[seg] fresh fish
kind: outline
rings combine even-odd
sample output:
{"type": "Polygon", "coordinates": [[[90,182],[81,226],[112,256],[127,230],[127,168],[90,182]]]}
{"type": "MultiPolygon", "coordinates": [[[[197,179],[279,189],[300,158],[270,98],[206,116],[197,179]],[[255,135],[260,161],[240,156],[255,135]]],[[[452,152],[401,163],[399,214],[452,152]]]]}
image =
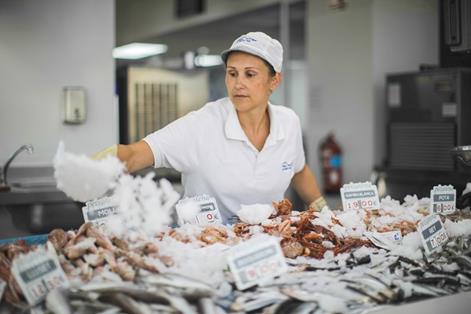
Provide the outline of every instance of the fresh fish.
{"type": "Polygon", "coordinates": [[[100,300],[113,304],[121,308],[125,313],[134,314],[151,314],[152,312],[150,308],[146,304],[140,303],[135,300],[129,296],[123,293],[109,293],[111,294],[106,294],[100,297],[100,300]]]}
{"type": "Polygon", "coordinates": [[[281,302],[286,300],[289,298],[285,295],[284,295],[276,290],[267,291],[254,294],[250,294],[250,296],[239,296],[231,306],[231,311],[242,312],[248,312],[258,310],[272,304],[281,302]]]}
{"type": "Polygon", "coordinates": [[[195,297],[211,297],[214,293],[214,289],[209,285],[201,281],[185,276],[179,274],[171,273],[165,273],[161,274],[154,274],[150,276],[141,277],[139,280],[148,285],[151,285],[159,287],[171,287],[181,289],[181,293],[188,297],[194,296],[195,297]]]}
{"type": "Polygon", "coordinates": [[[46,296],[45,305],[46,303],[46,308],[50,311],[55,314],[68,314],[73,313],[69,302],[67,289],[56,288],[49,292],[46,296]]]}
{"type": "Polygon", "coordinates": [[[460,267],[466,270],[471,270],[471,257],[464,255],[458,255],[460,256],[456,256],[452,257],[452,261],[456,262],[460,267]]]}
{"type": "Polygon", "coordinates": [[[92,301],[88,301],[80,299],[71,299],[70,304],[73,309],[74,314],[78,312],[89,313],[95,313],[112,312],[112,313],[121,311],[120,308],[110,304],[101,302],[97,300],[92,301]]]}
{"type": "Polygon", "coordinates": [[[206,314],[216,314],[217,309],[216,308],[215,304],[211,298],[201,298],[198,303],[199,303],[199,306],[201,313],[206,314]]]}
{"type": "Polygon", "coordinates": [[[307,314],[313,311],[318,307],[317,303],[313,302],[304,302],[293,299],[290,299],[285,301],[278,305],[274,313],[275,314],[282,314],[286,313],[299,314],[307,314]]]}
{"type": "Polygon", "coordinates": [[[349,301],[344,299],[339,298],[334,296],[319,292],[312,293],[287,287],[280,290],[286,295],[297,300],[305,302],[316,302],[320,307],[329,312],[338,312],[342,313],[347,312],[347,308],[349,301]]]}

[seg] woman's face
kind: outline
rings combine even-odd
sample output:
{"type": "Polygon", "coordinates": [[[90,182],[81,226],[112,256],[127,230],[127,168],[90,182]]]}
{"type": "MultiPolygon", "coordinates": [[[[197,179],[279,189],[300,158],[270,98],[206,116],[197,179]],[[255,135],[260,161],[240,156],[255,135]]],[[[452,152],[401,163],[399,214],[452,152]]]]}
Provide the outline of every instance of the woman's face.
{"type": "Polygon", "coordinates": [[[266,107],[270,95],[278,86],[281,80],[281,76],[278,72],[273,76],[271,75],[268,67],[264,61],[260,58],[247,53],[234,51],[230,54],[227,60],[226,68],[225,83],[229,97],[239,112],[248,112],[252,110],[266,107]]]}

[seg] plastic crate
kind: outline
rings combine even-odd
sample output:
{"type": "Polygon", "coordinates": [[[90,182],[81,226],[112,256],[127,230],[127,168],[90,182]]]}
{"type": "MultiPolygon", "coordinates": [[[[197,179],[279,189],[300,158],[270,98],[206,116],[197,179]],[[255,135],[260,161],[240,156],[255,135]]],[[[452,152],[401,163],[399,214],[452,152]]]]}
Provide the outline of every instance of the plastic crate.
{"type": "Polygon", "coordinates": [[[20,240],[24,240],[25,241],[27,245],[35,245],[44,244],[47,242],[48,238],[48,234],[39,234],[41,235],[36,235],[20,237],[10,238],[4,239],[0,239],[0,245],[14,243],[20,240]]]}

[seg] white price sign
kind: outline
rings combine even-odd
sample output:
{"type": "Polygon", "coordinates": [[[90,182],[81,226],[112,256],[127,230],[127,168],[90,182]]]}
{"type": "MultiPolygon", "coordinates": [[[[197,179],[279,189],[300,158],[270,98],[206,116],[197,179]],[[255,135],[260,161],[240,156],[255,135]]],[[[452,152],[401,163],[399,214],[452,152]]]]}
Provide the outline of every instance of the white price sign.
{"type": "Polygon", "coordinates": [[[430,194],[430,198],[431,202],[430,207],[430,213],[443,214],[448,214],[453,213],[456,209],[456,190],[450,185],[445,186],[439,185],[433,187],[430,194]]]}
{"type": "Polygon", "coordinates": [[[85,222],[92,222],[95,226],[105,224],[106,220],[110,217],[114,216],[118,214],[117,203],[113,198],[109,197],[105,197],[103,198],[87,202],[85,206],[82,209],[82,211],[85,222]]]}
{"type": "Polygon", "coordinates": [[[343,210],[358,209],[376,209],[380,206],[378,194],[377,187],[369,182],[365,182],[363,183],[351,183],[343,185],[340,191],[341,195],[343,210]]]}
{"type": "Polygon", "coordinates": [[[387,249],[391,249],[396,245],[400,245],[402,242],[402,235],[400,230],[393,230],[395,231],[383,232],[365,232],[364,235],[374,244],[379,247],[387,249]]]}
{"type": "Polygon", "coordinates": [[[222,223],[221,215],[220,214],[215,198],[207,195],[202,195],[180,200],[176,205],[176,209],[179,220],[180,225],[187,223],[203,226],[210,225],[216,223],[222,223]],[[194,216],[189,216],[185,211],[188,209],[186,205],[189,203],[193,203],[198,206],[199,210],[194,216]]]}
{"type": "Polygon", "coordinates": [[[279,275],[287,271],[287,265],[278,240],[269,236],[249,240],[230,249],[228,256],[228,264],[235,279],[238,290],[242,290],[255,285],[266,279],[279,275]]]}
{"type": "Polygon", "coordinates": [[[46,250],[41,246],[34,251],[24,255],[21,255],[13,260],[11,268],[12,273],[14,276],[29,304],[34,305],[43,300],[49,291],[59,287],[68,287],[69,285],[67,278],[60,265],[56,254],[46,250]]]}
{"type": "Polygon", "coordinates": [[[447,242],[448,236],[440,219],[440,215],[433,214],[426,217],[419,222],[418,226],[418,230],[421,236],[422,242],[424,246],[427,255],[429,255],[440,249],[443,244],[447,242]]]}

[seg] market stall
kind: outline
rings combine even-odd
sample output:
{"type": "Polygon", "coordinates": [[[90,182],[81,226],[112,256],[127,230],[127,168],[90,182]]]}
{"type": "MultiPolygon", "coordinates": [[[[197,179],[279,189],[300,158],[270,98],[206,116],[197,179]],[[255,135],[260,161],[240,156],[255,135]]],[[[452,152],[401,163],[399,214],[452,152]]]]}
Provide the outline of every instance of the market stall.
{"type": "Polygon", "coordinates": [[[470,304],[471,274],[471,214],[469,209],[457,209],[452,206],[456,200],[449,197],[454,190],[448,186],[441,186],[432,191],[431,198],[406,197],[402,203],[387,197],[375,202],[377,195],[365,193],[376,188],[368,183],[346,185],[342,191],[343,209],[315,211],[297,211],[287,199],[276,201],[271,205],[257,204],[241,208],[238,221],[230,225],[218,224],[217,207],[191,206],[209,200],[203,197],[194,202],[183,200],[178,203],[180,225],[169,227],[171,214],[178,199],[169,182],[161,180],[157,186],[150,176],[141,178],[128,176],[113,160],[91,161],[84,157],[62,152],[55,164],[58,186],[68,194],[83,199],[100,198],[86,203],[83,210],[85,223],[77,230],[55,229],[34,244],[20,241],[0,245],[0,283],[1,309],[9,312],[58,313],[239,313],[245,312],[276,313],[361,313],[380,310],[395,311],[417,304],[422,309],[433,303],[415,303],[423,300],[436,301],[460,312],[470,304]]]}

